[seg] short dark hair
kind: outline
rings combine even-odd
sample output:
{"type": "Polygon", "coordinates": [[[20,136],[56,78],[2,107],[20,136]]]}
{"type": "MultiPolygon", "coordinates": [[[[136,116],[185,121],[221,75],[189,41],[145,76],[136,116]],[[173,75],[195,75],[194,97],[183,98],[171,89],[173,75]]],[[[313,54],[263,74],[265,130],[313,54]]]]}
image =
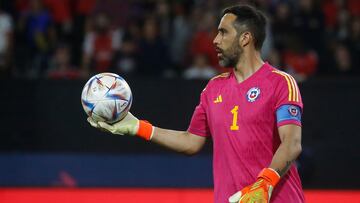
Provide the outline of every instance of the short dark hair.
{"type": "Polygon", "coordinates": [[[249,5],[235,5],[237,6],[232,6],[224,9],[222,13],[222,18],[225,14],[230,13],[236,16],[238,16],[237,17],[234,23],[235,28],[239,31],[237,25],[245,25],[247,29],[251,32],[254,38],[254,43],[255,49],[260,50],[262,46],[266,36],[266,25],[267,21],[265,15],[259,10],[249,5]]]}

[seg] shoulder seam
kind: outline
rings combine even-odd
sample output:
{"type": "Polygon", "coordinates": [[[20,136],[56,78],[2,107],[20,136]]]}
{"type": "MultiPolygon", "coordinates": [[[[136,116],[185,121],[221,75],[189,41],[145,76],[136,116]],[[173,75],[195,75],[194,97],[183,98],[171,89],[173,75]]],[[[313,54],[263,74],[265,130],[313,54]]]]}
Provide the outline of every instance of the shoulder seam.
{"type": "Polygon", "coordinates": [[[286,73],[282,71],[277,70],[273,70],[272,72],[281,76],[286,80],[288,88],[289,95],[288,96],[288,101],[297,102],[299,102],[299,92],[296,81],[295,80],[292,76],[287,73],[286,73]]]}
{"type": "Polygon", "coordinates": [[[227,77],[231,74],[228,72],[224,72],[226,73],[223,73],[213,77],[213,78],[210,79],[210,81],[215,79],[225,77],[227,77]]]}

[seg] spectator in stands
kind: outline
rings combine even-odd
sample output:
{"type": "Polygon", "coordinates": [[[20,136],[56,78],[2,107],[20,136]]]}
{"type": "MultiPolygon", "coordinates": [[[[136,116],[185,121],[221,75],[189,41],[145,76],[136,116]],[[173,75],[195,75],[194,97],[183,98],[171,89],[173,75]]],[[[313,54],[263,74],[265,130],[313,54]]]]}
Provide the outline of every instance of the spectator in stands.
{"type": "MultiPolygon", "coordinates": [[[[143,2],[144,1],[123,0],[95,0],[95,5],[94,5],[92,13],[94,14],[99,13],[105,13],[110,16],[112,20],[112,24],[116,27],[124,27],[126,26],[128,21],[132,20],[132,16],[134,11],[137,15],[144,15],[144,12],[142,11],[137,10],[136,6],[132,6],[135,5],[139,2],[143,2]]],[[[156,1],[155,1],[150,4],[155,4],[156,1]]]]}
{"type": "Polygon", "coordinates": [[[158,23],[154,17],[148,17],[145,21],[143,27],[143,36],[139,43],[139,52],[138,65],[137,70],[140,75],[153,76],[165,76],[170,69],[170,65],[168,48],[159,33],[158,23]]]}
{"type": "Polygon", "coordinates": [[[196,23],[195,32],[192,36],[192,38],[190,44],[190,51],[191,55],[193,55],[206,54],[212,67],[215,67],[220,71],[224,70],[220,68],[218,62],[217,54],[214,48],[213,43],[213,39],[214,39],[217,32],[217,27],[216,22],[217,22],[214,14],[210,12],[204,12],[206,13],[201,12],[200,15],[201,15],[198,20],[191,20],[196,23]]]}
{"type": "Polygon", "coordinates": [[[159,34],[161,37],[163,39],[167,41],[170,39],[170,30],[171,24],[170,11],[170,7],[169,3],[164,0],[158,0],[156,4],[156,16],[159,23],[159,34]]]}
{"type": "Polygon", "coordinates": [[[72,26],[72,18],[70,9],[70,0],[60,0],[62,1],[56,0],[43,0],[44,5],[47,9],[48,8],[54,23],[58,36],[61,40],[68,40],[70,37],[72,26]]]}
{"type": "Polygon", "coordinates": [[[276,6],[275,11],[275,15],[273,18],[271,26],[273,34],[274,33],[275,33],[273,37],[274,39],[274,46],[281,51],[286,48],[287,44],[288,44],[290,39],[289,38],[294,31],[293,22],[293,17],[291,14],[290,6],[288,2],[282,1],[276,6]]]}
{"type": "Polygon", "coordinates": [[[9,15],[0,7],[0,76],[7,76],[11,74],[11,62],[13,42],[13,24],[12,17],[9,15]]]}
{"type": "Polygon", "coordinates": [[[185,71],[183,75],[185,79],[197,79],[208,80],[215,76],[217,73],[214,68],[210,65],[206,54],[198,54],[194,56],[194,57],[192,65],[185,71]]]}
{"type": "Polygon", "coordinates": [[[62,44],[64,45],[58,45],[51,59],[49,67],[49,70],[47,74],[47,78],[52,79],[79,79],[81,76],[80,71],[71,64],[71,59],[70,61],[71,56],[71,52],[68,45],[62,44]]]}
{"type": "Polygon", "coordinates": [[[114,72],[118,73],[122,75],[128,75],[135,74],[137,66],[137,45],[134,39],[129,35],[125,35],[123,41],[122,40],[122,45],[120,49],[116,54],[114,57],[114,60],[112,66],[114,70],[114,72]]]}
{"type": "Polygon", "coordinates": [[[141,41],[142,37],[142,32],[140,20],[134,19],[132,19],[132,20],[128,22],[128,24],[126,28],[126,33],[134,42],[139,43],[141,41]]]}
{"type": "Polygon", "coordinates": [[[347,5],[347,9],[349,10],[350,15],[359,17],[360,15],[360,1],[358,0],[348,0],[346,1],[347,5]]]}
{"type": "Polygon", "coordinates": [[[349,49],[353,63],[354,71],[356,73],[360,73],[360,29],[360,16],[356,16],[358,17],[353,17],[350,24],[350,34],[347,41],[347,46],[349,49]]]}
{"type": "Polygon", "coordinates": [[[344,1],[338,0],[324,0],[322,4],[322,11],[324,14],[324,20],[326,28],[326,31],[330,33],[334,31],[335,28],[337,23],[339,10],[343,7],[344,7],[343,2],[344,1]]]}
{"type": "Polygon", "coordinates": [[[191,29],[190,25],[189,18],[185,13],[185,9],[183,4],[179,3],[175,3],[174,7],[174,17],[172,27],[172,38],[170,42],[171,48],[171,58],[174,63],[174,65],[179,66],[184,66],[186,57],[186,51],[188,50],[189,46],[189,42],[191,35],[191,29]]]}
{"type": "Polygon", "coordinates": [[[349,21],[350,17],[349,12],[345,9],[340,9],[337,18],[337,22],[335,31],[335,35],[336,39],[341,40],[345,40],[349,35],[349,21]]]}
{"type": "Polygon", "coordinates": [[[354,70],[353,67],[350,53],[347,47],[342,43],[338,42],[339,43],[335,43],[334,49],[332,54],[333,54],[331,58],[330,57],[331,64],[329,64],[331,69],[331,73],[338,76],[339,75],[349,75],[353,74],[354,70]]]}
{"type": "Polygon", "coordinates": [[[302,82],[304,81],[309,77],[315,74],[317,70],[318,60],[318,58],[316,52],[312,50],[307,48],[304,42],[298,37],[294,35],[290,41],[291,42],[289,48],[283,52],[284,65],[285,71],[291,74],[298,82],[302,82]]]}
{"type": "Polygon", "coordinates": [[[324,17],[322,11],[314,0],[299,0],[298,3],[299,10],[294,17],[294,25],[295,31],[303,40],[306,46],[318,52],[322,52],[324,42],[323,41],[324,21],[324,17]]]}
{"type": "Polygon", "coordinates": [[[121,44],[122,32],[121,30],[113,26],[110,18],[107,14],[103,13],[99,13],[94,16],[93,21],[93,28],[86,33],[84,42],[83,47],[83,70],[86,72],[93,72],[91,71],[100,72],[105,72],[109,70],[114,53],[119,50],[121,44]]]}
{"type": "Polygon", "coordinates": [[[70,45],[71,43],[72,57],[72,61],[79,67],[80,67],[82,62],[83,56],[82,58],[83,51],[82,47],[85,35],[86,26],[85,26],[88,19],[91,15],[93,11],[95,6],[96,0],[76,0],[75,2],[72,0],[73,6],[73,12],[72,14],[73,18],[73,22],[71,38],[69,41],[70,45]]]}
{"type": "Polygon", "coordinates": [[[29,13],[28,13],[20,19],[20,30],[25,34],[27,43],[25,45],[27,50],[26,52],[27,54],[23,56],[27,62],[27,66],[29,67],[29,71],[26,73],[28,77],[35,78],[33,77],[38,77],[46,70],[48,62],[49,55],[56,41],[56,32],[53,25],[53,21],[50,14],[44,7],[41,0],[31,0],[30,5],[29,13]]]}
{"type": "MultiPolygon", "coordinates": [[[[221,73],[224,69],[218,67],[216,53],[212,44],[212,40],[217,31],[216,23],[217,9],[236,0],[180,1],[156,1],[106,0],[17,0],[15,1],[4,1],[1,5],[6,7],[6,12],[2,12],[0,19],[0,24],[9,24],[7,18],[15,18],[13,31],[15,42],[12,50],[12,41],[1,37],[0,42],[0,72],[4,72],[4,68],[10,66],[2,64],[13,64],[12,72],[17,76],[39,77],[47,68],[48,61],[53,50],[58,41],[64,41],[71,47],[72,63],[79,67],[84,67],[85,72],[94,71],[100,72],[109,70],[110,66],[116,64],[115,68],[127,74],[134,73],[151,76],[158,75],[170,75],[165,73],[174,73],[168,69],[182,70],[191,63],[191,55],[205,54],[211,66],[221,73]],[[126,48],[122,49],[122,33],[128,33],[131,37],[131,42],[127,41],[126,48]],[[4,58],[1,48],[2,41],[9,45],[4,58]],[[128,57],[129,51],[135,49],[136,61],[131,51],[131,61],[128,57]],[[23,60],[11,60],[15,58],[23,60]]],[[[316,73],[321,74],[334,72],[328,65],[329,58],[334,56],[335,50],[332,43],[340,40],[348,51],[352,60],[353,73],[360,73],[360,41],[359,30],[360,0],[252,0],[244,0],[243,3],[252,3],[264,10],[268,15],[271,21],[271,30],[265,41],[261,56],[274,60],[279,56],[281,61],[289,63],[289,57],[293,66],[294,53],[291,46],[291,36],[296,35],[301,39],[305,46],[305,51],[300,58],[305,57],[307,62],[314,61],[319,64],[316,73]],[[278,52],[273,53],[269,52],[272,48],[278,52]],[[312,53],[303,55],[309,51],[312,53]]],[[[9,72],[9,68],[5,68],[5,72],[9,72]]],[[[0,29],[0,36],[4,33],[0,29]]],[[[7,26],[0,28],[6,30],[7,26]]]]}

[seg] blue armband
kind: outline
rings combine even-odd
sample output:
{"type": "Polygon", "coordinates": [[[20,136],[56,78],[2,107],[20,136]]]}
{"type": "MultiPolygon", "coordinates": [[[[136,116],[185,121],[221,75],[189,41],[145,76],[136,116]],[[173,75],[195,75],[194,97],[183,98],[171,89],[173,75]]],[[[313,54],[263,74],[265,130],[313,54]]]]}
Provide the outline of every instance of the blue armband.
{"type": "Polygon", "coordinates": [[[299,106],[293,105],[282,105],[277,109],[276,113],[277,119],[277,124],[289,121],[292,122],[290,121],[297,123],[301,123],[301,109],[299,106]]]}

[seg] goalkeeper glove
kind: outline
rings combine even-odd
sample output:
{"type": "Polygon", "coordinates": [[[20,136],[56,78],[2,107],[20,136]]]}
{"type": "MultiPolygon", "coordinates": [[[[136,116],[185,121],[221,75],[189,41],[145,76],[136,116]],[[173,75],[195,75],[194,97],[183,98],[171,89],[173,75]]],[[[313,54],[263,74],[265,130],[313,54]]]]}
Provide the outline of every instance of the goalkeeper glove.
{"type": "Polygon", "coordinates": [[[266,168],[262,170],[258,176],[257,180],[255,183],[244,188],[240,191],[236,193],[229,198],[229,202],[232,203],[269,203],[270,199],[273,189],[280,179],[280,175],[274,170],[270,168],[266,168]]]}
{"type": "Polygon", "coordinates": [[[151,140],[152,136],[153,136],[154,128],[149,122],[143,120],[139,120],[129,112],[123,119],[115,123],[110,125],[110,124],[100,121],[96,122],[90,117],[87,119],[91,126],[109,132],[113,134],[124,135],[138,136],[145,139],[146,140],[151,140]]]}

